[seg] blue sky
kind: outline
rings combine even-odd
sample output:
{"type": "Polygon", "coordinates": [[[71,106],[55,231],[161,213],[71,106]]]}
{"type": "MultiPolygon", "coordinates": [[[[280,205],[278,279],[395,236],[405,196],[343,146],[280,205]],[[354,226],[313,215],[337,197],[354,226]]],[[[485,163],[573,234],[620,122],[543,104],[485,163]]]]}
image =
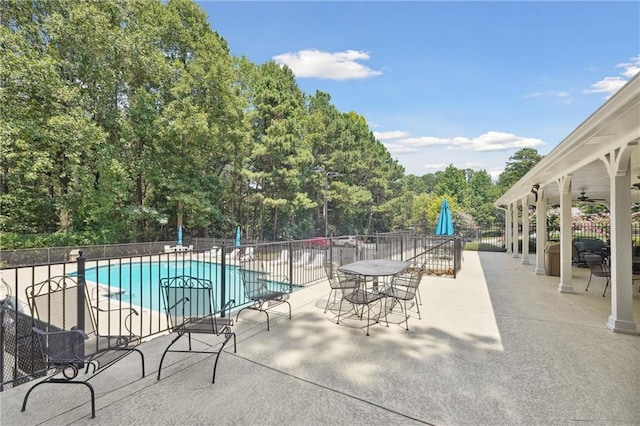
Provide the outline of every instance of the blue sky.
{"type": "Polygon", "coordinates": [[[636,73],[640,71],[640,2],[527,2],[337,1],[331,2],[283,1],[197,1],[209,16],[212,29],[226,39],[233,55],[244,55],[258,65],[271,60],[290,66],[296,76],[299,87],[310,95],[319,90],[330,94],[334,105],[343,112],[354,111],[364,116],[376,136],[409,173],[421,175],[442,170],[451,164],[459,168],[484,169],[495,177],[503,170],[506,162],[519,148],[532,147],[542,154],[548,153],[636,73]]]}

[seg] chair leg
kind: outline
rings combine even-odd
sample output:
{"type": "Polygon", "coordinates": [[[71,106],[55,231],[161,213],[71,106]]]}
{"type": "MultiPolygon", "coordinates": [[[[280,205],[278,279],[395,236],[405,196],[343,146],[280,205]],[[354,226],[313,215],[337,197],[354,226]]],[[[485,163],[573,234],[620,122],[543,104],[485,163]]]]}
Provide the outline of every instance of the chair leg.
{"type": "Polygon", "coordinates": [[[30,394],[36,387],[42,384],[48,383],[59,384],[81,384],[86,386],[89,388],[91,395],[91,401],[92,417],[90,418],[95,418],[95,392],[93,386],[89,383],[85,381],[71,381],[64,379],[48,378],[32,386],[28,391],[23,400],[21,411],[24,412],[26,409],[27,401],[30,394]]]}
{"type": "MultiPolygon", "coordinates": [[[[369,332],[370,318],[370,310],[371,308],[369,304],[366,304],[367,308],[367,326],[366,335],[369,336],[369,332]]],[[[364,306],[363,304],[363,308],[364,310],[364,306]]]]}
{"type": "MultiPolygon", "coordinates": [[[[214,363],[213,372],[212,383],[215,383],[215,379],[218,361],[221,353],[231,337],[231,335],[229,335],[222,344],[219,350],[216,355],[214,363]]],[[[234,347],[235,345],[235,333],[233,333],[234,341],[234,347]]]]}
{"type": "Polygon", "coordinates": [[[335,297],[335,292],[338,290],[335,290],[332,288],[329,294],[329,295],[325,308],[324,313],[326,313],[328,309],[331,298],[332,292],[334,295],[334,299],[335,297]]]}
{"type": "Polygon", "coordinates": [[[588,290],[592,276],[591,272],[590,275],[587,286],[586,285],[585,291],[589,291],[588,290]]]}
{"type": "Polygon", "coordinates": [[[605,297],[606,292],[607,288],[609,285],[609,279],[608,277],[606,283],[603,294],[602,293],[602,297],[605,297]]]}
{"type": "MultiPolygon", "coordinates": [[[[382,310],[386,305],[386,298],[382,298],[384,299],[380,299],[381,308],[381,312],[382,310]],[[383,302],[384,300],[384,304],[383,302]]],[[[388,310],[384,309],[384,313],[385,317],[386,326],[389,327],[388,319],[387,315],[387,311],[388,310]]]]}
{"type": "Polygon", "coordinates": [[[166,355],[171,347],[175,343],[184,335],[182,334],[178,334],[178,335],[167,347],[162,355],[158,370],[157,380],[160,380],[161,376],[161,373],[162,365],[166,355]]]}

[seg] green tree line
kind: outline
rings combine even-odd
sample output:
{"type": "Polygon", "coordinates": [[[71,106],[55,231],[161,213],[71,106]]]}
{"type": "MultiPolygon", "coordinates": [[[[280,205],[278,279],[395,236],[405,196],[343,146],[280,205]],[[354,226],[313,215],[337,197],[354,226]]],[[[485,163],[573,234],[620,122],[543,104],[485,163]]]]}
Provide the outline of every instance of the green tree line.
{"type": "Polygon", "coordinates": [[[4,0],[0,9],[2,54],[0,61],[0,137],[2,160],[0,171],[0,243],[4,248],[39,245],[109,243],[173,239],[178,226],[183,226],[187,235],[229,237],[240,224],[247,239],[303,238],[324,233],[323,201],[327,198],[329,233],[336,235],[414,228],[422,231],[434,228],[441,200],[447,197],[458,220],[478,224],[493,224],[497,216],[492,203],[514,176],[494,184],[486,171],[459,170],[452,165],[442,172],[422,176],[406,175],[404,169],[373,134],[362,114],[338,111],[327,92],[302,93],[291,70],[272,61],[260,65],[231,54],[226,41],[211,28],[204,12],[190,0],[54,0],[42,1],[4,0]],[[317,167],[340,174],[333,179],[317,171],[317,167]]]}

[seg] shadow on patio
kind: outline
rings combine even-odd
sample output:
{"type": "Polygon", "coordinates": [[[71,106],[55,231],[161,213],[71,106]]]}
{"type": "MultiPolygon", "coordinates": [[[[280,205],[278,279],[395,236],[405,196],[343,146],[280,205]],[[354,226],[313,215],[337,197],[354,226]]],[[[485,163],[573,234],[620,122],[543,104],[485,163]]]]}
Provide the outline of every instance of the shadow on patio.
{"type": "MultiPolygon", "coordinates": [[[[599,424],[640,423],[640,376],[637,371],[640,337],[612,333],[604,326],[610,311],[610,297],[601,297],[603,283],[593,281],[589,293],[583,291],[589,270],[574,268],[574,295],[557,292],[558,277],[539,276],[508,254],[465,252],[465,261],[457,279],[425,277],[421,285],[423,319],[410,318],[410,331],[404,330],[404,324],[374,325],[368,338],[356,322],[335,325],[335,311],[323,312],[330,289],[325,281],[292,294],[293,318],[290,322],[284,312],[272,315],[271,331],[266,331],[264,314],[245,312],[235,327],[238,337],[238,353],[228,351],[221,356],[215,384],[210,383],[212,357],[200,355],[174,356],[166,360],[161,382],[155,379],[160,356],[169,336],[163,336],[140,345],[147,358],[147,377],[139,379],[134,357],[112,367],[93,381],[96,389],[97,417],[91,421],[87,391],[70,386],[43,387],[33,392],[26,413],[19,410],[27,386],[23,386],[0,393],[1,424],[307,424],[542,424],[587,421],[599,424]]],[[[634,290],[635,322],[640,320],[640,295],[634,290]]]]}

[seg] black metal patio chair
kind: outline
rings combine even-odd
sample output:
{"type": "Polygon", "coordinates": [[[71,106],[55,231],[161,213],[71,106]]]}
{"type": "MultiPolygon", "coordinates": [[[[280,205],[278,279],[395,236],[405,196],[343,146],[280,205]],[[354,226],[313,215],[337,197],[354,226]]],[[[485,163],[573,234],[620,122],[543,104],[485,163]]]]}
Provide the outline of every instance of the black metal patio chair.
{"type": "Polygon", "coordinates": [[[269,275],[262,271],[250,269],[240,269],[242,282],[246,299],[251,303],[238,311],[236,318],[236,322],[243,310],[248,309],[264,312],[267,317],[267,330],[270,330],[268,310],[273,308],[282,304],[288,305],[289,319],[291,319],[291,306],[288,301],[290,293],[275,289],[281,284],[269,278],[269,275]]]}
{"type": "Polygon", "coordinates": [[[336,303],[337,293],[341,291],[352,291],[359,286],[359,284],[355,277],[351,277],[351,279],[345,278],[345,282],[341,283],[338,277],[338,272],[336,266],[330,262],[325,262],[324,267],[325,271],[330,287],[330,291],[327,302],[325,307],[324,314],[328,310],[332,295],[334,299],[334,303],[336,303]]]}
{"type": "Polygon", "coordinates": [[[164,351],[159,364],[157,380],[161,378],[162,365],[168,352],[188,353],[186,352],[215,354],[213,370],[212,383],[215,383],[216,370],[220,355],[228,341],[233,337],[234,349],[236,353],[236,334],[230,330],[234,323],[230,316],[230,308],[235,304],[235,300],[230,300],[220,309],[220,314],[216,314],[213,284],[211,280],[188,276],[177,276],[160,279],[160,283],[169,329],[177,334],[164,351]],[[193,350],[191,334],[207,334],[221,337],[221,341],[203,350],[193,350]],[[172,349],[174,344],[180,340],[185,334],[188,338],[188,349],[172,349]]]}
{"type": "Polygon", "coordinates": [[[95,417],[95,391],[89,380],[127,355],[136,352],[141,356],[142,378],[145,374],[144,355],[137,347],[141,341],[131,330],[131,316],[138,315],[135,310],[110,300],[101,305],[99,300],[93,299],[85,284],[80,285],[74,278],[67,276],[58,276],[30,286],[26,289],[27,299],[34,322],[33,332],[39,343],[42,357],[48,368],[53,369],[53,374],[32,386],[27,392],[23,400],[22,411],[25,411],[29,396],[34,389],[43,384],[82,384],[90,390],[91,398],[92,419],[95,417]],[[100,324],[97,318],[101,313],[109,315],[109,324],[100,324]],[[101,333],[101,329],[107,329],[107,333],[101,333]],[[84,375],[80,376],[80,372],[84,368],[84,375]]]}
{"type": "MultiPolygon", "coordinates": [[[[339,324],[343,302],[346,301],[352,305],[357,315],[362,319],[364,314],[364,308],[367,307],[367,318],[366,335],[369,336],[369,330],[371,318],[371,305],[376,302],[380,302],[380,311],[376,320],[376,324],[383,312],[383,305],[382,300],[387,296],[372,288],[372,289],[366,288],[366,281],[362,280],[357,276],[352,276],[339,271],[337,273],[340,290],[342,295],[336,324],[339,324]],[[355,279],[359,284],[355,289],[352,284],[355,279]],[[358,313],[358,307],[363,309],[358,313]]],[[[386,309],[384,312],[386,322],[386,309]]]]}
{"type": "Polygon", "coordinates": [[[421,319],[419,304],[417,300],[417,296],[424,271],[422,268],[417,268],[408,273],[399,275],[393,278],[390,285],[380,291],[380,293],[392,299],[393,303],[391,309],[396,302],[400,304],[405,315],[406,330],[409,330],[408,324],[409,316],[409,303],[413,302],[413,304],[417,310],[418,318],[421,319]]]}
{"type": "Polygon", "coordinates": [[[604,297],[606,293],[607,288],[609,285],[611,274],[609,269],[606,264],[602,261],[602,257],[600,255],[588,254],[584,254],[583,256],[590,270],[589,280],[585,289],[587,292],[591,281],[593,276],[602,277],[606,278],[606,282],[603,294],[601,295],[604,297]]]}

